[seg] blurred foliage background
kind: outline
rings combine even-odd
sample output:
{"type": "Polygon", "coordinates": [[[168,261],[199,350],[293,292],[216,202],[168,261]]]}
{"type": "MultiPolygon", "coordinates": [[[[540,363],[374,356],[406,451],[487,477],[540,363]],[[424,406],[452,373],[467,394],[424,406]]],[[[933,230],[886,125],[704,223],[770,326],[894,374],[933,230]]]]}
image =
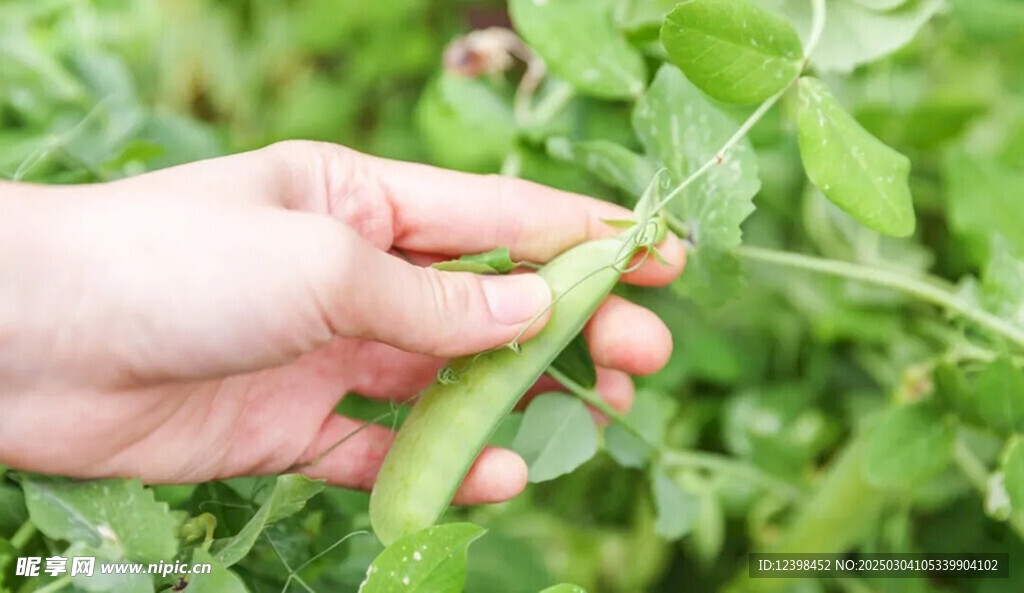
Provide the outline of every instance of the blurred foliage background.
{"type": "MultiPolygon", "coordinates": [[[[469,592],[533,593],[559,580],[575,582],[592,592],[717,591],[745,565],[746,552],[778,538],[787,521],[819,512],[806,531],[805,545],[819,551],[1011,551],[1022,567],[1024,547],[1007,522],[1010,513],[985,484],[996,467],[1008,431],[960,427],[956,437],[974,456],[927,450],[942,459],[920,483],[881,490],[842,473],[840,458],[862,454],[868,427],[887,410],[932,397],[936,365],[956,363],[956,372],[984,370],[1000,349],[977,346],[968,330],[899,295],[846,281],[750,265],[746,290],[715,306],[683,298],[673,289],[623,293],[653,308],[671,326],[678,346],[666,371],[640,380],[635,419],[677,450],[714,452],[700,464],[683,464],[673,480],[687,485],[677,513],[693,514],[681,531],[661,523],[641,470],[624,468],[605,452],[568,477],[532,487],[505,506],[455,510],[491,531],[470,549],[469,592]],[[813,493],[795,508],[736,474],[750,471],[813,493]]],[[[0,0],[0,176],[25,180],[63,183],[106,180],[291,138],[327,139],[378,155],[484,172],[510,167],[526,178],[614,200],[627,199],[577,166],[551,158],[544,145],[550,136],[609,139],[636,148],[627,104],[578,97],[544,129],[517,127],[510,109],[512,80],[468,81],[440,74],[442,52],[449,40],[472,29],[508,23],[503,1],[450,0],[0,0]]],[[[744,225],[745,241],[913,274],[927,271],[952,281],[975,276],[960,289],[980,291],[995,249],[1024,254],[1024,3],[1019,0],[950,0],[924,26],[908,31],[913,40],[887,57],[825,78],[865,127],[911,158],[919,231],[913,239],[895,241],[859,226],[825,201],[803,178],[792,121],[793,101],[786,99],[752,132],[762,182],[757,211],[744,225]]],[[[380,546],[369,536],[356,536],[331,549],[341,537],[367,526],[365,494],[328,488],[300,514],[271,526],[237,569],[252,592],[297,590],[292,568],[329,549],[299,573],[314,591],[354,591],[380,546]]],[[[267,481],[254,479],[155,489],[159,499],[192,513],[213,512],[223,534],[239,530],[267,481]]],[[[796,591],[1021,591],[1024,575],[1018,568],[1008,580],[931,582],[920,579],[789,584],[796,591]]],[[[1021,359],[1010,359],[991,385],[974,386],[1002,393],[1019,389],[1021,359]]],[[[24,518],[12,493],[7,515],[0,509],[0,536],[12,534],[24,518]]],[[[617,21],[639,46],[646,42],[648,20],[617,21]]],[[[372,405],[351,397],[345,411],[371,419],[372,405]]],[[[1021,316],[1013,298],[1001,301],[1006,317],[1021,316]]],[[[946,418],[956,407],[942,404],[927,418],[946,418]]],[[[53,542],[37,540],[31,545],[53,551],[53,542]]],[[[875,456],[901,450],[898,442],[875,456]]]]}
{"type": "Polygon", "coordinates": [[[0,170],[8,176],[30,177],[71,181],[89,178],[107,179],[139,170],[124,167],[133,162],[155,167],[261,146],[286,137],[330,140],[387,157],[422,160],[427,157],[413,121],[416,102],[426,81],[438,68],[444,46],[459,31],[506,20],[500,2],[395,0],[368,3],[360,0],[237,1],[233,0],[105,1],[0,1],[0,106],[0,170]]]}

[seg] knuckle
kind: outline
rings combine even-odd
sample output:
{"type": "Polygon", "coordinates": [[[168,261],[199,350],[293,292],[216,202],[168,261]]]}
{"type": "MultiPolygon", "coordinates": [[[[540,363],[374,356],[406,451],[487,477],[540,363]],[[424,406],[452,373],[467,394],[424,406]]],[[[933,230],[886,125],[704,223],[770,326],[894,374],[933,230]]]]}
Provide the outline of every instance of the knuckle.
{"type": "Polygon", "coordinates": [[[523,192],[523,180],[496,174],[489,174],[484,177],[493,194],[497,199],[496,201],[501,211],[495,214],[504,221],[502,228],[495,231],[494,244],[504,243],[514,251],[523,243],[527,227],[526,222],[521,216],[516,216],[508,205],[515,202],[523,192]]]}
{"type": "Polygon", "coordinates": [[[269,167],[280,170],[289,178],[299,183],[306,200],[310,201],[313,210],[329,212],[335,207],[337,202],[353,184],[354,179],[360,178],[365,166],[359,157],[360,153],[340,145],[327,142],[302,140],[282,140],[265,147],[263,151],[270,161],[269,167]]]}
{"type": "Polygon", "coordinates": [[[429,329],[423,336],[421,346],[428,351],[444,355],[459,338],[458,333],[459,320],[465,318],[473,304],[471,285],[467,278],[431,269],[425,269],[424,279],[425,287],[424,293],[430,301],[429,311],[430,319],[426,325],[429,329]]]}
{"type": "Polygon", "coordinates": [[[355,289],[352,283],[359,281],[361,264],[341,226],[329,217],[317,216],[306,230],[311,244],[317,245],[317,256],[309,260],[312,266],[310,285],[313,298],[319,309],[325,325],[331,335],[341,335],[346,334],[347,319],[353,315],[348,305],[349,297],[355,289]]]}

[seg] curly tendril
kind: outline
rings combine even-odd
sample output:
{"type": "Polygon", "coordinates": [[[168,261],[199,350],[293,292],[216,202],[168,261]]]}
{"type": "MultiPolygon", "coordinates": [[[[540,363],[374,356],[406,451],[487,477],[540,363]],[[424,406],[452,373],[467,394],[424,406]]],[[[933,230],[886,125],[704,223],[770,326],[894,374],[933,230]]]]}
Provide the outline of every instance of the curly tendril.
{"type": "Polygon", "coordinates": [[[457,383],[460,379],[462,373],[458,371],[449,365],[446,365],[440,369],[437,374],[437,381],[442,384],[449,385],[457,383]]]}

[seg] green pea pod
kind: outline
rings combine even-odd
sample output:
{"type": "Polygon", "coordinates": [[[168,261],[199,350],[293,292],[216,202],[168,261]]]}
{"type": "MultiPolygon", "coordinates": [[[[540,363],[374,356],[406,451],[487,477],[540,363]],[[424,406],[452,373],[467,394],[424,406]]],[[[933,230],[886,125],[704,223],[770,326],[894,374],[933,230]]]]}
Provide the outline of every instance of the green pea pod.
{"type": "Polygon", "coordinates": [[[371,496],[369,509],[373,529],[383,543],[388,544],[405,535],[432,526],[449,505],[458,487],[490,436],[504,417],[578,333],[619,279],[621,266],[636,249],[633,237],[628,233],[618,237],[587,242],[571,249],[553,260],[538,272],[550,285],[555,299],[548,322],[538,335],[523,343],[518,352],[505,348],[454,361],[451,366],[458,375],[448,382],[436,382],[423,393],[400,430],[383,463],[371,496]]]}

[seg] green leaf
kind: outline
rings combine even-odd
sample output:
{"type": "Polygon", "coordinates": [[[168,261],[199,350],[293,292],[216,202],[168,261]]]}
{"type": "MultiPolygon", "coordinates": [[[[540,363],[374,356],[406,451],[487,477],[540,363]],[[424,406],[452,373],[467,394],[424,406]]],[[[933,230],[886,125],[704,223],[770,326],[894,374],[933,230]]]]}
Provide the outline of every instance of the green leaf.
{"type": "Polygon", "coordinates": [[[544,185],[565,191],[595,197],[607,196],[611,193],[609,189],[580,167],[556,160],[547,154],[543,147],[533,147],[520,142],[510,156],[519,168],[518,177],[544,185]]]}
{"type": "MultiPolygon", "coordinates": [[[[1006,322],[1024,330],[1024,260],[1016,256],[1016,247],[998,233],[992,233],[988,243],[988,254],[984,266],[980,283],[972,277],[965,277],[958,285],[958,295],[964,301],[973,304],[994,314],[1006,322]]],[[[972,244],[977,248],[985,244],[981,241],[972,244]]]]}
{"type": "Polygon", "coordinates": [[[624,192],[634,198],[638,198],[649,185],[657,172],[657,166],[648,159],[635,153],[619,144],[604,140],[597,140],[581,142],[572,142],[564,138],[552,138],[547,141],[547,152],[558,159],[575,163],[594,175],[603,182],[624,192]]]}
{"type": "Polygon", "coordinates": [[[214,128],[203,122],[176,114],[162,113],[151,115],[140,135],[139,140],[160,146],[164,149],[160,156],[147,161],[147,166],[152,169],[168,167],[222,155],[226,152],[214,128]]]}
{"type": "Polygon", "coordinates": [[[404,537],[388,546],[372,563],[368,569],[366,578],[359,589],[359,593],[462,593],[466,575],[466,551],[469,545],[485,533],[484,528],[468,523],[454,523],[431,527],[404,537]]]}
{"type": "Polygon", "coordinates": [[[588,344],[583,334],[579,333],[556,358],[552,365],[557,370],[561,372],[574,382],[589,389],[595,387],[597,380],[596,368],[591,356],[588,344]]]}
{"type": "Polygon", "coordinates": [[[647,75],[644,59],[612,25],[609,0],[509,0],[509,11],[516,29],[545,62],[551,71],[585,93],[604,98],[629,98],[637,96],[643,91],[647,75]]]}
{"type": "Polygon", "coordinates": [[[696,557],[707,565],[714,562],[721,554],[725,541],[726,521],[722,505],[717,496],[712,491],[704,491],[699,494],[699,502],[700,508],[690,541],[692,542],[696,557]]]}
{"type": "Polygon", "coordinates": [[[142,140],[134,140],[127,143],[121,148],[120,153],[105,163],[104,166],[112,168],[123,168],[129,165],[136,164],[146,167],[151,162],[161,157],[165,154],[166,150],[163,146],[142,140]]]}
{"type": "Polygon", "coordinates": [[[981,287],[983,306],[999,316],[1024,328],[1024,260],[1015,256],[1012,245],[1001,235],[993,235],[989,252],[989,258],[984,270],[981,287]]]}
{"type": "Polygon", "coordinates": [[[467,568],[465,591],[469,592],[534,593],[550,585],[554,581],[551,575],[544,549],[538,546],[534,537],[498,527],[488,532],[486,536],[474,542],[467,568]]]}
{"type": "Polygon", "coordinates": [[[481,274],[506,274],[517,268],[517,263],[511,259],[509,249],[505,247],[500,247],[489,252],[472,255],[465,255],[455,260],[436,263],[431,266],[439,270],[453,272],[469,272],[481,274]]]}
{"type": "Polygon", "coordinates": [[[191,563],[207,563],[211,565],[211,572],[207,574],[199,574],[191,577],[186,590],[190,593],[248,593],[249,590],[241,578],[222,564],[207,551],[201,548],[195,548],[191,563]]]}
{"type": "Polygon", "coordinates": [[[907,489],[918,485],[944,471],[950,462],[956,433],[955,428],[941,417],[922,405],[893,407],[887,410],[874,428],[866,449],[861,470],[866,481],[876,487],[886,489],[907,489]]]}
{"type": "Polygon", "coordinates": [[[500,447],[510,449],[521,426],[523,415],[520,413],[510,413],[502,419],[498,426],[488,440],[488,446],[500,447]]]}
{"type": "Polygon", "coordinates": [[[587,593],[586,590],[576,585],[570,584],[560,584],[555,586],[545,589],[540,593],[587,593]]]}
{"type": "Polygon", "coordinates": [[[516,125],[510,101],[502,96],[484,81],[448,74],[443,74],[429,84],[416,109],[416,120],[430,154],[436,163],[446,167],[476,172],[495,172],[507,154],[513,149],[516,135],[516,125]]]}
{"type": "Polygon", "coordinates": [[[672,284],[672,289],[677,295],[690,299],[703,307],[716,307],[740,294],[745,285],[745,278],[741,262],[731,250],[699,245],[688,251],[685,273],[672,284]]]}
{"type": "Polygon", "coordinates": [[[933,370],[933,379],[937,396],[945,405],[958,414],[963,421],[974,424],[982,424],[973,390],[963,371],[955,365],[947,363],[941,363],[933,370]]]}
{"type": "Polygon", "coordinates": [[[0,534],[13,533],[26,521],[28,515],[24,500],[24,496],[21,490],[17,488],[6,484],[0,483],[0,534]]]}
{"type": "Polygon", "coordinates": [[[663,212],[656,211],[664,204],[667,197],[667,192],[671,190],[673,183],[672,177],[666,169],[662,168],[655,175],[637,201],[633,209],[633,219],[639,223],[646,224],[657,216],[663,216],[663,212]]]}
{"type": "Polygon", "coordinates": [[[1024,29],[1024,4],[1018,0],[950,0],[953,16],[963,27],[968,32],[984,42],[1007,39],[1019,39],[1024,29]]]}
{"type": "MultiPolygon", "coordinates": [[[[626,423],[644,435],[647,441],[658,444],[663,443],[668,422],[674,417],[677,405],[675,401],[659,392],[641,389],[636,395],[633,407],[625,417],[626,423]]],[[[610,456],[623,467],[638,468],[646,465],[655,451],[645,441],[638,438],[620,424],[616,422],[606,428],[604,445],[610,456]]]]}
{"type": "Polygon", "coordinates": [[[19,551],[5,538],[0,537],[0,591],[7,591],[4,588],[6,576],[9,570],[13,570],[12,566],[20,555],[19,551]]]}
{"type": "Polygon", "coordinates": [[[156,500],[167,503],[172,508],[179,507],[189,500],[198,486],[193,484],[191,485],[158,485],[150,487],[154,492],[156,500]]]}
{"type": "Polygon", "coordinates": [[[177,552],[177,523],[170,514],[168,505],[156,501],[151,490],[145,489],[138,480],[108,480],[84,482],[61,481],[35,476],[23,479],[26,504],[31,520],[48,538],[82,543],[93,548],[109,545],[117,551],[117,557],[145,563],[172,560],[177,552]]]}
{"type": "Polygon", "coordinates": [[[980,95],[980,91],[973,91],[969,94],[961,91],[928,95],[912,105],[904,107],[887,100],[858,105],[855,114],[856,119],[870,132],[891,146],[902,146],[922,151],[931,151],[939,146],[959,138],[989,110],[989,100],[980,95]]]}
{"type": "MultiPolygon", "coordinates": [[[[925,24],[943,8],[943,0],[908,0],[894,10],[876,10],[877,6],[870,6],[863,0],[826,0],[827,13],[824,30],[817,48],[811,58],[812,64],[818,72],[849,72],[858,66],[877,60],[898,50],[908,44],[925,24]]],[[[806,0],[762,0],[766,6],[777,9],[795,25],[802,38],[806,40],[810,33],[812,20],[811,3],[806,0]]],[[[876,0],[876,4],[886,0],[876,0]]]]}
{"type": "MultiPolygon", "coordinates": [[[[151,593],[155,590],[152,576],[142,574],[125,574],[109,573],[105,574],[95,565],[93,575],[79,574],[73,577],[71,582],[76,590],[98,593],[151,593]]],[[[63,551],[61,555],[67,558],[80,557],[94,557],[96,565],[103,563],[121,563],[127,560],[118,548],[117,543],[111,540],[104,540],[101,545],[95,546],[82,542],[75,542],[67,549],[63,551]]],[[[167,557],[164,562],[172,562],[174,557],[167,557]]],[[[68,569],[72,563],[69,559],[68,569]]]]}
{"type": "Polygon", "coordinates": [[[670,541],[682,538],[693,530],[701,514],[701,499],[683,489],[658,468],[651,473],[651,487],[657,513],[655,528],[656,534],[670,541]]]}
{"type": "Polygon", "coordinates": [[[1001,469],[1004,474],[1004,484],[1012,509],[1017,512],[1024,512],[1024,439],[1018,436],[1011,440],[1002,457],[1001,464],[1001,469]]]}
{"type": "Polygon", "coordinates": [[[776,476],[798,479],[806,469],[832,447],[831,430],[825,415],[814,405],[811,392],[799,383],[775,385],[737,394],[726,404],[721,422],[723,442],[730,453],[747,459],[776,476]]]}
{"type": "Polygon", "coordinates": [[[570,472],[591,458],[596,453],[598,445],[598,433],[593,420],[584,403],[577,398],[561,393],[546,393],[535,398],[526,410],[522,424],[513,444],[513,449],[521,455],[529,466],[529,481],[534,482],[547,481],[570,472]]]}
{"type": "Polygon", "coordinates": [[[984,368],[974,380],[974,393],[980,417],[986,425],[1003,434],[1010,434],[1016,432],[1024,432],[1024,374],[1007,358],[999,358],[984,368]]]}
{"type": "Polygon", "coordinates": [[[660,29],[668,13],[674,9],[681,0],[620,0],[615,10],[615,22],[620,29],[631,32],[640,32],[650,29],[654,29],[654,35],[660,29]]]}
{"type": "Polygon", "coordinates": [[[866,226],[884,234],[900,237],[912,235],[916,225],[912,199],[908,182],[910,170],[909,159],[881,142],[861,127],[851,115],[842,108],[826,86],[816,79],[804,77],[799,82],[799,105],[798,120],[800,153],[809,178],[827,198],[866,226]]]}
{"type": "MultiPolygon", "coordinates": [[[[665,65],[659,71],[653,83],[637,104],[633,116],[634,127],[648,154],[664,164],[678,184],[715,156],[737,129],[738,124],[718,109],[673,66],[665,65]]],[[[715,166],[670,202],[665,208],[686,226],[688,240],[701,247],[733,248],[741,243],[741,225],[754,210],[752,202],[760,187],[756,157],[749,140],[744,139],[735,146],[722,165],[715,166]]]]}
{"type": "Polygon", "coordinates": [[[240,561],[250,550],[266,527],[297,512],[303,508],[308,500],[323,490],[325,484],[321,481],[315,481],[299,474],[277,476],[273,489],[256,513],[240,531],[232,537],[216,540],[212,547],[213,557],[226,566],[230,566],[240,561]]]}
{"type": "Polygon", "coordinates": [[[1014,252],[1024,253],[1024,233],[1020,233],[1024,225],[1024,197],[1018,189],[1024,186],[1024,171],[1008,169],[991,158],[973,155],[964,150],[956,149],[946,153],[943,165],[947,190],[949,224],[958,234],[974,241],[982,247],[987,247],[993,234],[1000,234],[1011,244],[1014,252]]]}
{"type": "Polygon", "coordinates": [[[760,103],[786,88],[799,74],[803,66],[802,46],[796,31],[785,19],[762,9],[749,0],[691,0],[680,4],[669,14],[661,31],[661,40],[671,59],[695,85],[710,96],[725,102],[747,104],[760,103]]]}
{"type": "Polygon", "coordinates": [[[88,92],[78,78],[50,52],[44,50],[44,44],[30,39],[28,30],[17,27],[5,27],[0,42],[0,59],[6,67],[2,73],[6,86],[15,84],[34,88],[41,95],[49,100],[69,103],[86,100],[88,92]]]}

